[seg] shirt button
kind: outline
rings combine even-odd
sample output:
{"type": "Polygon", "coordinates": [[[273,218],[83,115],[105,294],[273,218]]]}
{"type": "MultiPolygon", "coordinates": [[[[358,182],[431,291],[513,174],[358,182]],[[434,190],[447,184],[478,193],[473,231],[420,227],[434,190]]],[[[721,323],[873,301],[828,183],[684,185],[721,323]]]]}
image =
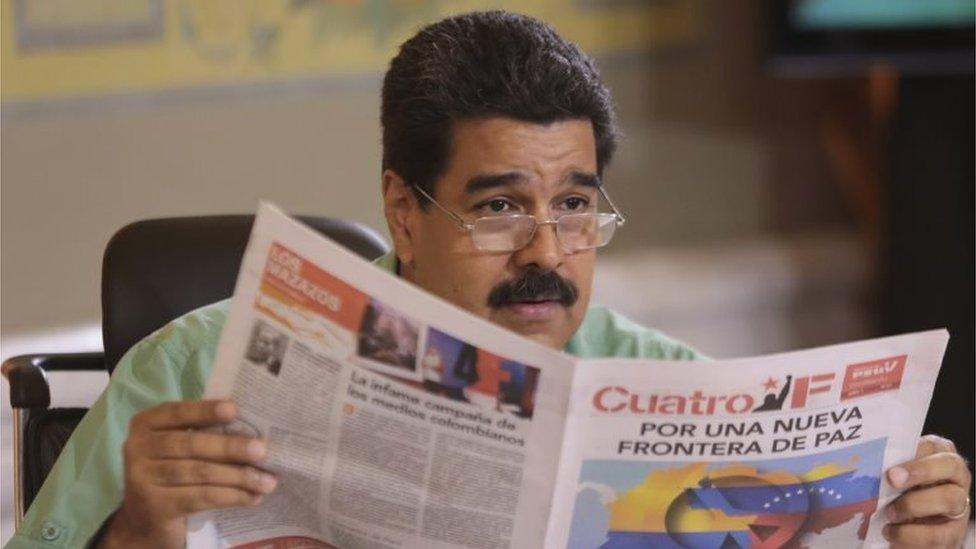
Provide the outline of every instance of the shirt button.
{"type": "Polygon", "coordinates": [[[59,538],[63,530],[58,526],[50,522],[46,522],[42,527],[41,533],[41,537],[46,541],[53,541],[59,538]]]}

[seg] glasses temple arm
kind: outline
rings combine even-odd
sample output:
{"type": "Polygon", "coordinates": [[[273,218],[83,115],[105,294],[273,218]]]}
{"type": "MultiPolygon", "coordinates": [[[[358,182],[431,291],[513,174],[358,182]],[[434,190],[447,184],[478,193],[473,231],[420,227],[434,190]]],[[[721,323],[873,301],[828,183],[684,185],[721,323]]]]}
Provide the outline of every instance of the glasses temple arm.
{"type": "Polygon", "coordinates": [[[625,217],[616,206],[607,193],[601,184],[598,189],[609,205],[618,219],[618,225],[623,225],[626,221],[625,217]]]}
{"type": "Polygon", "coordinates": [[[474,226],[466,222],[459,216],[441,205],[422,188],[416,185],[412,185],[413,188],[443,212],[451,218],[462,228],[466,230],[471,230],[474,226]]]}

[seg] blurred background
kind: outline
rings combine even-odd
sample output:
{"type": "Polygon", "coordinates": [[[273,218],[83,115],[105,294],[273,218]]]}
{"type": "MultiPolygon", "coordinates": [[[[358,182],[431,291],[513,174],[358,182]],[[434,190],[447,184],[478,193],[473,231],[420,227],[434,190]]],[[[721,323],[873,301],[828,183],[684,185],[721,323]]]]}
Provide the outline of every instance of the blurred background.
{"type": "MultiPolygon", "coordinates": [[[[424,24],[450,13],[498,6],[539,16],[595,57],[614,95],[625,140],[604,179],[630,221],[601,257],[595,298],[640,321],[674,335],[719,358],[771,352],[946,326],[953,336],[926,430],[949,436],[972,461],[974,398],[974,113],[973,0],[735,0],[562,0],[510,2],[419,0],[2,0],[2,146],[0,220],[2,237],[1,358],[28,352],[101,349],[99,287],[102,250],[114,231],[132,221],[151,217],[254,212],[259,199],[271,200],[290,212],[351,218],[386,232],[380,209],[379,86],[395,47],[424,24]]],[[[92,400],[105,383],[105,375],[54,383],[55,403],[92,400]]],[[[3,542],[10,536],[9,406],[3,390],[3,542]]]]}

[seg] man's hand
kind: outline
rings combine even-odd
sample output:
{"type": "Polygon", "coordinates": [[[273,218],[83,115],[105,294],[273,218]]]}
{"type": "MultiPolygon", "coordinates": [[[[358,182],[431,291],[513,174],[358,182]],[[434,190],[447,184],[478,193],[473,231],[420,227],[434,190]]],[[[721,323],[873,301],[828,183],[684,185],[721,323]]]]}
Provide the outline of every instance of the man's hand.
{"type": "Polygon", "coordinates": [[[237,408],[231,401],[183,401],[163,404],[139,413],[131,421],[129,434],[124,446],[125,472],[125,492],[122,504],[110,520],[102,542],[102,547],[183,547],[186,533],[186,519],[189,514],[210,509],[254,505],[275,488],[277,482],[274,476],[255,467],[266,455],[266,445],[262,440],[191,430],[228,424],[237,416],[237,408]]]}
{"type": "Polygon", "coordinates": [[[889,523],[883,530],[884,537],[896,547],[960,548],[966,533],[970,503],[968,497],[972,478],[965,460],[958,454],[952,442],[934,435],[926,435],[919,443],[915,459],[887,470],[888,479],[895,488],[908,490],[886,507],[889,523]]]}

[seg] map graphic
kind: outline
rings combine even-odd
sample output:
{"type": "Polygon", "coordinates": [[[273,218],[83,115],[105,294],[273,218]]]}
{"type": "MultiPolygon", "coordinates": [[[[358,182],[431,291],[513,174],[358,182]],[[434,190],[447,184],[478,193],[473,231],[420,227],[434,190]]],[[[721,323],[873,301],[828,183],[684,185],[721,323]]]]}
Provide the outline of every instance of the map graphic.
{"type": "Polygon", "coordinates": [[[865,537],[869,520],[877,505],[885,439],[878,439],[847,448],[810,456],[757,461],[738,464],[712,464],[701,462],[641,462],[617,460],[588,460],[583,463],[575,504],[568,547],[575,549],[593,548],[624,549],[653,547],[670,548],[751,548],[807,547],[822,544],[827,540],[849,546],[865,537]]]}

